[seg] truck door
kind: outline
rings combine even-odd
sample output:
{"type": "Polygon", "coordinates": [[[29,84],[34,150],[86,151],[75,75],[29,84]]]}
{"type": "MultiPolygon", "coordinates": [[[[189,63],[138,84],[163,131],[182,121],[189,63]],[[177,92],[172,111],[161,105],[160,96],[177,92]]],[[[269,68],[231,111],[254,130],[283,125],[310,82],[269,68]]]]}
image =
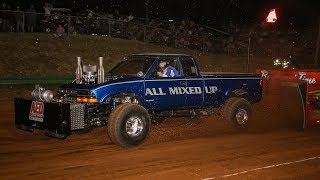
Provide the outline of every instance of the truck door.
{"type": "Polygon", "coordinates": [[[148,109],[163,110],[179,109],[185,107],[185,94],[182,93],[186,86],[186,82],[185,78],[181,76],[182,71],[181,68],[181,64],[179,59],[175,57],[176,58],[166,58],[168,65],[176,69],[180,74],[174,77],[167,76],[169,77],[160,77],[156,74],[161,70],[158,68],[160,60],[155,64],[157,64],[153,71],[145,80],[145,104],[148,109]]]}
{"type": "Polygon", "coordinates": [[[194,61],[191,57],[185,56],[187,57],[182,57],[183,71],[186,79],[187,85],[186,102],[186,106],[190,108],[195,107],[201,107],[203,103],[204,89],[204,82],[202,76],[200,76],[196,65],[194,61]]]}

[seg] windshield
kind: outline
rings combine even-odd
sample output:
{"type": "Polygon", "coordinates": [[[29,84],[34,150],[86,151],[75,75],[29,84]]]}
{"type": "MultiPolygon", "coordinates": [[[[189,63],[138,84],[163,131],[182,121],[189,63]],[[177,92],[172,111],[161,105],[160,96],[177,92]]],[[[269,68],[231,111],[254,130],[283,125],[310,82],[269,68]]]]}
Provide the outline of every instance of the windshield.
{"type": "Polygon", "coordinates": [[[143,74],[141,75],[144,76],[147,72],[151,66],[154,62],[156,58],[155,57],[137,56],[129,56],[127,60],[123,61],[118,64],[112,69],[108,72],[111,74],[118,75],[130,75],[137,76],[138,72],[140,75],[142,71],[143,74]]]}

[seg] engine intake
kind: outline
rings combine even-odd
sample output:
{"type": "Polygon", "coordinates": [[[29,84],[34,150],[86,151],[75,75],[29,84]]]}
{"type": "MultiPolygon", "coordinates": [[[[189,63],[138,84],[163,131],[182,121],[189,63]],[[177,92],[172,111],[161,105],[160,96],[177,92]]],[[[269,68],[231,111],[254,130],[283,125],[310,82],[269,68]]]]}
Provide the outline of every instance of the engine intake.
{"type": "Polygon", "coordinates": [[[94,65],[84,65],[83,68],[83,78],[85,83],[88,84],[95,84],[97,79],[97,67],[94,65]]]}
{"type": "Polygon", "coordinates": [[[41,85],[36,85],[34,90],[33,90],[31,94],[34,99],[38,101],[49,102],[51,102],[53,99],[53,92],[50,90],[44,89],[46,88],[39,86],[41,85]]]}
{"type": "Polygon", "coordinates": [[[103,64],[103,57],[99,57],[99,65],[98,69],[96,65],[84,65],[82,66],[80,57],[77,57],[77,61],[76,78],[76,83],[79,84],[92,84],[101,83],[105,82],[105,76],[103,64]]]}

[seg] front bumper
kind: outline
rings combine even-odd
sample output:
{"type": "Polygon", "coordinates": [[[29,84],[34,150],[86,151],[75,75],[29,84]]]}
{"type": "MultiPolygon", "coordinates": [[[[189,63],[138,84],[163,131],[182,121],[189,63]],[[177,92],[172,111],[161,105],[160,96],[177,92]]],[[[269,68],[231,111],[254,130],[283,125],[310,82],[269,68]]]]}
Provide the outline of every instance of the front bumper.
{"type": "Polygon", "coordinates": [[[85,110],[84,105],[80,104],[76,104],[56,102],[52,102],[48,103],[18,98],[15,98],[14,102],[15,104],[15,122],[16,128],[32,132],[36,129],[44,130],[45,135],[61,139],[65,139],[66,137],[70,135],[73,130],[80,130],[84,128],[84,114],[85,110]]]}

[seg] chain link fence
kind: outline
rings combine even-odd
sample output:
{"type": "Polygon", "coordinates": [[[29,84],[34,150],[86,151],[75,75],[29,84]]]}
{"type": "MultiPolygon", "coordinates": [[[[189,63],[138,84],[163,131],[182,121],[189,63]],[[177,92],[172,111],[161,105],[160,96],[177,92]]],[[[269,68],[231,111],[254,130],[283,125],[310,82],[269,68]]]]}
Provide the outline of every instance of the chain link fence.
{"type": "Polygon", "coordinates": [[[278,59],[288,60],[301,67],[304,65],[312,66],[314,63],[315,38],[316,39],[318,30],[312,26],[306,28],[299,33],[294,29],[287,28],[287,31],[282,32],[275,26],[258,26],[257,24],[252,27],[241,27],[240,32],[232,33],[199,25],[193,22],[187,22],[183,21],[179,22],[155,20],[156,19],[148,20],[141,18],[137,18],[130,16],[115,16],[108,14],[103,15],[99,14],[93,14],[85,17],[79,16],[71,16],[69,9],[59,8],[54,8],[51,14],[37,13],[29,11],[18,11],[0,10],[0,31],[5,32],[42,32],[51,33],[58,37],[62,37],[70,35],[89,35],[106,36],[125,39],[134,40],[171,47],[198,50],[203,53],[208,52],[219,54],[225,54],[233,56],[240,56],[247,59],[247,66],[249,65],[254,54],[269,57],[271,65],[273,60],[278,59]]]}
{"type": "Polygon", "coordinates": [[[77,16],[71,16],[67,10],[62,8],[57,8],[56,11],[49,15],[41,13],[4,10],[0,11],[0,25],[2,32],[42,32],[51,33],[59,37],[76,34],[96,35],[142,41],[155,44],[178,48],[182,48],[198,50],[203,52],[224,53],[234,55],[246,56],[248,47],[248,37],[232,35],[226,32],[194,24],[190,26],[181,23],[156,20],[151,20],[147,21],[146,19],[125,17],[112,17],[105,15],[83,17],[77,16]]]}

